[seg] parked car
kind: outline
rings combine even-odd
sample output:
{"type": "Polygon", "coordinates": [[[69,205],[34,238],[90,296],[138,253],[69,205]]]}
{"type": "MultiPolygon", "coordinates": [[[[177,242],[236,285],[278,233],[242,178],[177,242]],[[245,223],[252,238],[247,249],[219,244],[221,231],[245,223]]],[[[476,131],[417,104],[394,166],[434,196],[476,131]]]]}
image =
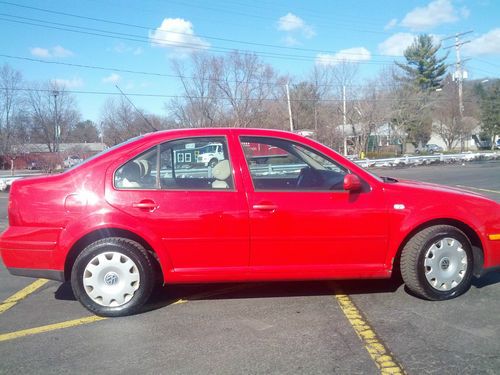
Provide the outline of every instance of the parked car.
{"type": "Polygon", "coordinates": [[[431,154],[435,153],[439,153],[444,151],[444,149],[440,146],[436,144],[427,144],[421,149],[417,149],[416,152],[418,154],[422,152],[431,154]]]}
{"type": "Polygon", "coordinates": [[[15,180],[23,178],[25,176],[7,176],[3,177],[0,177],[0,191],[9,191],[12,184],[15,180]]]}
{"type": "Polygon", "coordinates": [[[496,149],[500,149],[500,138],[498,139],[497,139],[495,143],[495,147],[496,149]]]}
{"type": "Polygon", "coordinates": [[[68,156],[63,162],[65,168],[70,168],[82,162],[84,159],[83,160],[80,156],[74,155],[70,155],[72,156],[68,156]]]}
{"type": "Polygon", "coordinates": [[[156,279],[166,283],[236,282],[319,279],[388,278],[400,269],[404,282],[415,295],[431,300],[443,300],[456,297],[468,290],[473,275],[480,276],[500,264],[500,205],[476,193],[437,185],[375,176],[327,147],[307,138],[287,132],[257,129],[184,129],[158,132],[140,136],[108,150],[61,174],[28,178],[13,182],[9,205],[9,226],[0,237],[1,256],[10,274],[70,281],[76,298],[91,312],[104,316],[120,316],[138,312],[148,299],[156,279]],[[179,150],[199,148],[220,143],[223,158],[213,167],[203,165],[186,170],[175,157],[179,150]]]}

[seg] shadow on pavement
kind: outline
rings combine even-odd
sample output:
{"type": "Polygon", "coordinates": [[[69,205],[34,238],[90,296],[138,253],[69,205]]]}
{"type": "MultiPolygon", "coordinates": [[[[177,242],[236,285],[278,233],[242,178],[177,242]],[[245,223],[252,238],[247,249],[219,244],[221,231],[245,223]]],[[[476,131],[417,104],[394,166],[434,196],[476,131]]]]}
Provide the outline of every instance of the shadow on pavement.
{"type": "Polygon", "coordinates": [[[497,272],[490,272],[486,274],[480,278],[473,278],[472,283],[473,286],[480,289],[481,288],[498,283],[500,283],[500,272],[496,271],[497,272]]]}
{"type": "MultiPolygon", "coordinates": [[[[390,279],[306,281],[276,282],[234,283],[170,285],[156,287],[143,312],[157,310],[172,304],[200,300],[239,299],[289,297],[299,297],[333,295],[337,293],[344,293],[350,295],[380,293],[394,293],[404,284],[399,276],[390,279]]],[[[480,288],[495,284],[500,282],[500,272],[491,272],[479,279],[474,278],[472,282],[473,287],[480,288]]],[[[55,298],[59,300],[76,301],[69,282],[62,283],[55,293],[55,298]]],[[[405,293],[411,294],[405,287],[405,293]]]]}
{"type": "Polygon", "coordinates": [[[268,298],[285,297],[299,297],[310,296],[335,295],[337,291],[348,294],[387,293],[393,293],[403,284],[399,279],[380,280],[304,281],[282,282],[237,283],[225,284],[207,284],[169,285],[156,288],[145,309],[147,311],[156,310],[174,303],[178,303],[184,301],[230,299],[268,298]]]}

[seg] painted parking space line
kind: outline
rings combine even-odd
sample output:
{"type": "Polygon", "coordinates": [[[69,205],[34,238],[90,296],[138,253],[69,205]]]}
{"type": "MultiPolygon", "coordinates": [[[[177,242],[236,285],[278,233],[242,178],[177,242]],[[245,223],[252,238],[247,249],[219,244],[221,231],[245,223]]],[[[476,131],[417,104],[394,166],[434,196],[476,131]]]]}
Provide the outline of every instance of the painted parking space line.
{"type": "Polygon", "coordinates": [[[354,304],[350,297],[342,292],[338,287],[334,286],[335,293],[335,297],[342,311],[349,322],[362,342],[365,348],[376,365],[379,369],[381,374],[405,374],[403,367],[399,364],[390,351],[384,344],[359,310],[354,304]]]}
{"type": "Polygon", "coordinates": [[[37,279],[36,281],[26,287],[0,303],[0,314],[1,314],[8,310],[15,305],[20,301],[24,299],[45,285],[49,280],[45,279],[37,279]]]}
{"type": "Polygon", "coordinates": [[[62,322],[43,326],[22,330],[4,334],[0,334],[0,342],[11,340],[23,337],[49,332],[61,329],[73,327],[88,324],[107,319],[108,318],[96,316],[91,316],[89,317],[83,318],[62,322]]]}
{"type": "Polygon", "coordinates": [[[499,194],[500,194],[500,191],[496,190],[486,189],[474,187],[461,185],[456,185],[457,187],[466,189],[470,189],[479,191],[492,193],[499,194]]]}

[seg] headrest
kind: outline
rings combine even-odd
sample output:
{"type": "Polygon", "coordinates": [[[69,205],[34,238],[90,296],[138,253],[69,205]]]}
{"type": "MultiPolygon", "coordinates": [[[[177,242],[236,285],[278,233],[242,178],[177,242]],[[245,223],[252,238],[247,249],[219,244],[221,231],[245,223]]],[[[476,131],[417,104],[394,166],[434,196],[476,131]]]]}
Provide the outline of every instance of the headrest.
{"type": "Polygon", "coordinates": [[[123,166],[122,169],[122,176],[128,180],[128,181],[132,181],[136,182],[140,179],[141,175],[141,168],[138,163],[133,162],[129,162],[123,166]]]}
{"type": "Polygon", "coordinates": [[[231,171],[230,167],[229,160],[222,160],[213,168],[212,173],[213,177],[221,181],[225,180],[231,175],[231,171]]]}

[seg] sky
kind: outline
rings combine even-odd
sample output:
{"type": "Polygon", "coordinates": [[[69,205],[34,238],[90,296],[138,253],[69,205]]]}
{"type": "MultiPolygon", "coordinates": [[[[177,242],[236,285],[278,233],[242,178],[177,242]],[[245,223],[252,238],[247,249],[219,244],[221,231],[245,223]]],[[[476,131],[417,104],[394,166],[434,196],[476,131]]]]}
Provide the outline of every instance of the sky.
{"type": "Polygon", "coordinates": [[[0,67],[6,63],[23,74],[26,89],[34,82],[56,82],[75,95],[82,118],[99,123],[106,98],[120,95],[117,85],[135,105],[149,113],[166,115],[165,104],[173,96],[182,95],[181,83],[172,68],[172,59],[188,63],[190,54],[198,52],[220,55],[232,50],[249,51],[256,54],[280,73],[298,80],[305,78],[315,65],[334,65],[341,61],[356,61],[359,68],[358,83],[377,77],[384,67],[396,61],[403,61],[402,54],[417,34],[430,34],[445,47],[450,47],[447,63],[456,63],[455,36],[461,33],[461,55],[469,79],[500,78],[500,0],[450,0],[418,1],[360,0],[356,1],[320,0],[296,1],[272,0],[170,0],[84,0],[0,1],[0,67]]]}

